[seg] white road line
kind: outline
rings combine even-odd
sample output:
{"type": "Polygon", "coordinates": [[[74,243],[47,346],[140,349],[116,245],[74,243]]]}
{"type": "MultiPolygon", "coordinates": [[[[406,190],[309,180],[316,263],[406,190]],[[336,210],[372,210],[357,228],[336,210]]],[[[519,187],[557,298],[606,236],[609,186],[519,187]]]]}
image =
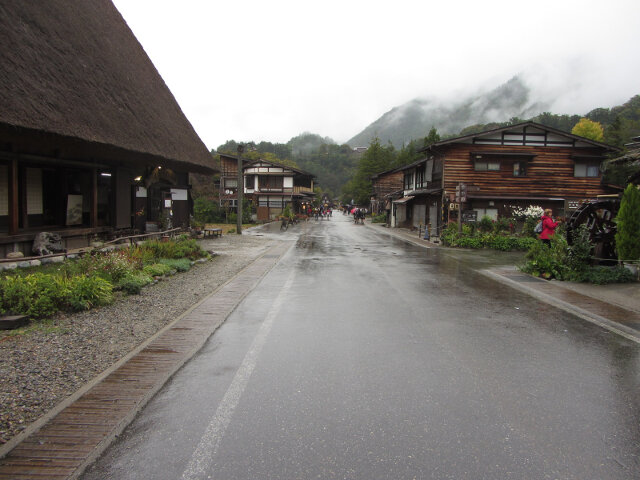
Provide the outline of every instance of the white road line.
{"type": "Polygon", "coordinates": [[[275,318],[282,306],[293,283],[294,272],[293,269],[287,280],[274,301],[257,334],[252,343],[250,348],[217,409],[182,475],[183,480],[203,479],[215,456],[221,440],[228,426],[257,362],[258,357],[264,345],[272,327],[275,318]]]}

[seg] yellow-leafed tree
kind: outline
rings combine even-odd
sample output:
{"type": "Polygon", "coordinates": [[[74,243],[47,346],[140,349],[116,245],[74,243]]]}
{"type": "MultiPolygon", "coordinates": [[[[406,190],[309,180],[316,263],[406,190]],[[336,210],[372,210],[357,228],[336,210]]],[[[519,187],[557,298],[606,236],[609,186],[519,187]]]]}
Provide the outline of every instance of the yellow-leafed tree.
{"type": "Polygon", "coordinates": [[[587,118],[582,118],[572,129],[571,133],[588,139],[600,142],[604,141],[604,130],[601,124],[597,122],[592,121],[587,118]]]}

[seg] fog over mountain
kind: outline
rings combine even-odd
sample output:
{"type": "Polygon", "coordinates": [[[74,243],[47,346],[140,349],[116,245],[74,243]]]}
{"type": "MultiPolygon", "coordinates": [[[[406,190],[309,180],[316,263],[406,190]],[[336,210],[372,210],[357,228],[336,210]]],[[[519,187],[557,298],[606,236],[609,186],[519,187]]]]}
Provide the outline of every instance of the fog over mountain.
{"type": "Polygon", "coordinates": [[[553,99],[531,99],[531,91],[517,75],[504,84],[488,92],[467,95],[463,98],[445,101],[436,99],[417,98],[394,108],[369,125],[361,132],[346,142],[352,147],[369,145],[372,138],[377,135],[383,144],[389,141],[398,149],[413,139],[418,139],[426,136],[431,128],[435,127],[440,135],[456,135],[464,128],[474,124],[506,121],[514,117],[526,119],[535,116],[550,108],[553,99]]]}

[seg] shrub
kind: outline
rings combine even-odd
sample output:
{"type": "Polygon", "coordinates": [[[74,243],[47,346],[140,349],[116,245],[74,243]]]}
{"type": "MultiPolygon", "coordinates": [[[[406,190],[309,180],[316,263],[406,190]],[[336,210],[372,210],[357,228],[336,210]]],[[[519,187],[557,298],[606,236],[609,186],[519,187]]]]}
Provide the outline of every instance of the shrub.
{"type": "Polygon", "coordinates": [[[143,269],[143,273],[152,277],[168,275],[172,271],[171,267],[165,264],[159,263],[154,264],[145,266],[143,269]]]}
{"type": "Polygon", "coordinates": [[[217,202],[203,197],[199,197],[194,200],[194,217],[197,222],[202,223],[221,223],[224,219],[224,212],[217,202]]]}
{"type": "Polygon", "coordinates": [[[160,259],[158,262],[169,267],[174,270],[180,272],[184,272],[188,271],[191,267],[191,262],[187,259],[160,259]]]}
{"type": "Polygon", "coordinates": [[[615,236],[617,253],[620,261],[633,261],[640,260],[640,192],[636,186],[629,184],[625,190],[623,196],[620,209],[615,220],[617,224],[617,232],[615,236]]]}
{"type": "Polygon", "coordinates": [[[23,276],[9,276],[2,278],[0,282],[1,300],[0,310],[17,314],[28,315],[35,319],[50,316],[57,312],[65,302],[68,291],[66,283],[64,279],[47,274],[34,273],[23,276]]]}
{"type": "Polygon", "coordinates": [[[68,291],[67,302],[71,309],[78,311],[83,310],[87,310],[94,307],[108,304],[112,302],[113,298],[112,292],[113,288],[111,283],[101,277],[95,276],[93,277],[79,276],[68,279],[68,291]]]}
{"type": "Polygon", "coordinates": [[[72,275],[82,274],[90,276],[96,275],[108,281],[115,286],[121,279],[142,267],[128,255],[126,251],[117,251],[119,252],[100,253],[92,255],[87,255],[76,261],[69,271],[72,275]]]}
{"type": "Polygon", "coordinates": [[[513,219],[506,217],[499,217],[493,225],[494,232],[499,234],[505,232],[511,233],[515,228],[513,219]]]}
{"type": "Polygon", "coordinates": [[[371,222],[374,223],[386,223],[387,220],[385,212],[372,217],[371,222]]]}
{"type": "Polygon", "coordinates": [[[522,234],[523,236],[527,236],[533,238],[537,238],[538,235],[534,232],[535,225],[540,221],[540,217],[537,218],[533,217],[526,217],[523,225],[522,234]]]}
{"type": "Polygon", "coordinates": [[[565,275],[567,271],[566,258],[568,246],[564,237],[558,235],[554,235],[551,240],[551,247],[547,246],[540,241],[535,241],[525,257],[526,261],[519,269],[524,272],[547,279],[555,278],[560,280],[564,279],[565,275]]]}
{"type": "Polygon", "coordinates": [[[130,259],[131,262],[139,266],[139,268],[143,268],[144,266],[152,264],[156,262],[156,258],[155,253],[153,249],[145,248],[142,246],[133,246],[126,249],[126,254],[130,259]]]}
{"type": "Polygon", "coordinates": [[[585,224],[572,231],[571,236],[571,245],[568,249],[567,262],[567,266],[573,271],[581,271],[587,269],[590,263],[593,246],[589,239],[589,232],[585,224]]]}
{"type": "Polygon", "coordinates": [[[525,251],[531,248],[536,243],[540,243],[536,239],[525,237],[521,237],[498,235],[491,235],[486,237],[485,241],[485,245],[490,248],[497,250],[504,251],[521,250],[525,251]]]}
{"type": "Polygon", "coordinates": [[[478,223],[478,229],[482,232],[489,232],[493,231],[494,227],[494,223],[492,219],[488,216],[486,215],[482,217],[478,223]]]}
{"type": "Polygon", "coordinates": [[[443,244],[443,245],[452,247],[456,246],[458,235],[458,226],[454,223],[449,223],[442,231],[440,238],[443,244]]]}
{"type": "Polygon", "coordinates": [[[594,266],[588,268],[584,273],[584,280],[579,280],[596,284],[623,283],[628,283],[634,281],[633,274],[627,269],[621,266],[610,267],[602,266],[594,266]]]}
{"type": "Polygon", "coordinates": [[[153,279],[147,274],[140,272],[132,273],[120,280],[116,287],[117,289],[121,290],[130,295],[135,294],[139,294],[142,288],[147,285],[153,283],[153,279]]]}
{"type": "Polygon", "coordinates": [[[152,252],[155,259],[166,258],[178,259],[181,258],[188,258],[192,260],[207,256],[206,252],[199,246],[195,239],[191,239],[185,236],[181,236],[177,240],[169,241],[153,241],[147,242],[141,247],[152,252]]]}

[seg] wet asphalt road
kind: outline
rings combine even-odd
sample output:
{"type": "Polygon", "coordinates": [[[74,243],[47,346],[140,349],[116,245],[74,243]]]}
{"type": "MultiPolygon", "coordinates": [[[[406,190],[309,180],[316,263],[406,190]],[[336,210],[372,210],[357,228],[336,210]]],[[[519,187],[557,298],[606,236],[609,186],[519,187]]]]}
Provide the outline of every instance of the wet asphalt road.
{"type": "Polygon", "coordinates": [[[296,244],[226,321],[197,356],[182,369],[148,405],[114,445],[85,474],[84,479],[548,479],[640,479],[640,346],[475,274],[474,268],[513,261],[515,256],[421,249],[337,215],[331,220],[298,225],[279,235],[296,244]]]}

